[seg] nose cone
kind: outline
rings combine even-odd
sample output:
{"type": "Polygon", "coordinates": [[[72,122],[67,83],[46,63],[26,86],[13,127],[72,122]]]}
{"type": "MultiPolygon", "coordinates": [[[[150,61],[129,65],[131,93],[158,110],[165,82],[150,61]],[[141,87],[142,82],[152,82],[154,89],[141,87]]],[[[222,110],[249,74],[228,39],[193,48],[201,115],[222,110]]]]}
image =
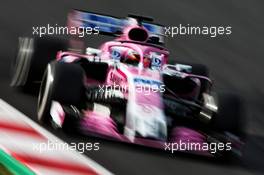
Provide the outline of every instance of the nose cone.
{"type": "Polygon", "coordinates": [[[165,118],[162,111],[159,109],[153,106],[139,105],[133,114],[135,118],[135,130],[138,136],[146,138],[151,138],[159,140],[166,140],[167,136],[167,127],[165,118]]]}
{"type": "Polygon", "coordinates": [[[127,109],[127,127],[130,128],[130,135],[132,132],[134,137],[137,136],[147,138],[151,138],[159,140],[166,140],[167,136],[167,123],[165,115],[163,111],[163,106],[162,108],[160,93],[151,93],[147,95],[145,94],[137,93],[136,98],[136,99],[137,100],[128,102],[127,109]]]}
{"type": "Polygon", "coordinates": [[[129,81],[130,85],[128,97],[126,121],[125,134],[131,141],[137,136],[148,138],[152,138],[158,140],[166,140],[167,136],[167,121],[166,117],[164,113],[163,102],[162,94],[160,90],[163,87],[158,75],[153,76],[147,76],[144,71],[145,75],[131,74],[129,81]]]}

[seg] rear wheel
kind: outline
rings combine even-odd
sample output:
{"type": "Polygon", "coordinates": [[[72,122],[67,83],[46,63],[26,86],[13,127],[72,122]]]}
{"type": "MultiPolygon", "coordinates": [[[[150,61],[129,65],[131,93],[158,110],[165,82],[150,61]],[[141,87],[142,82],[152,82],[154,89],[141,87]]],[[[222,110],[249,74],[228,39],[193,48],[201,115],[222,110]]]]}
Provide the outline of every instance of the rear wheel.
{"type": "Polygon", "coordinates": [[[82,103],[82,99],[84,96],[84,85],[83,81],[84,77],[84,73],[83,69],[79,65],[72,63],[65,63],[53,62],[48,65],[44,74],[40,89],[38,100],[38,120],[41,122],[50,122],[50,110],[52,101],[57,101],[62,104],[69,105],[74,105],[78,106],[82,103]]]}
{"type": "Polygon", "coordinates": [[[243,105],[241,100],[237,95],[230,93],[223,93],[218,95],[218,111],[216,115],[214,117],[212,121],[212,126],[213,124],[214,129],[222,131],[227,131],[237,135],[242,135],[244,132],[244,120],[243,113],[244,113],[243,109],[243,105]]]}
{"type": "Polygon", "coordinates": [[[12,63],[11,68],[11,81],[10,85],[14,87],[23,87],[27,89],[35,82],[40,82],[46,67],[46,66],[50,61],[55,60],[57,52],[60,50],[66,50],[67,46],[66,42],[60,39],[56,38],[52,38],[48,37],[38,38],[20,37],[18,45],[17,54],[12,63]]]}
{"type": "Polygon", "coordinates": [[[198,75],[202,76],[209,77],[209,71],[208,67],[202,64],[190,64],[188,65],[192,66],[192,74],[198,75]]]}

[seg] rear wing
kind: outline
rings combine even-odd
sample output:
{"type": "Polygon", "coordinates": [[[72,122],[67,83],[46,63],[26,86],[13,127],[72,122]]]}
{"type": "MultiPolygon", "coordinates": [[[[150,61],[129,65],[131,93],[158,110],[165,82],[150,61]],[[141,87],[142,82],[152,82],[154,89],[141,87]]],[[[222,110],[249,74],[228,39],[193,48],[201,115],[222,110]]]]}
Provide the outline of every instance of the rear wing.
{"type": "MultiPolygon", "coordinates": [[[[119,18],[112,16],[95,13],[85,11],[77,10],[72,10],[68,17],[68,27],[87,28],[87,27],[96,28],[99,32],[100,34],[116,36],[120,35],[122,32],[124,27],[131,25],[131,18],[135,19],[132,14],[130,17],[126,18],[119,18]]],[[[164,45],[164,26],[144,21],[144,18],[140,18],[142,19],[141,24],[149,33],[150,38],[153,37],[159,38],[159,42],[164,45]]]]}

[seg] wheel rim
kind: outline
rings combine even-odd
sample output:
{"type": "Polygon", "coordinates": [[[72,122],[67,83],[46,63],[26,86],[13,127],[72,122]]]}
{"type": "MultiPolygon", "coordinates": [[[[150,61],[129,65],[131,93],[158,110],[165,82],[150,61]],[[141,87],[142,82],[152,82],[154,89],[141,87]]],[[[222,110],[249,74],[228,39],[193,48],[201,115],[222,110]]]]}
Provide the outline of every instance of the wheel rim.
{"type": "Polygon", "coordinates": [[[44,112],[48,104],[48,100],[51,92],[50,91],[51,88],[50,88],[53,82],[53,77],[51,72],[51,68],[50,64],[48,64],[47,69],[44,75],[44,77],[41,84],[38,100],[38,120],[41,121],[43,120],[44,112]]]}

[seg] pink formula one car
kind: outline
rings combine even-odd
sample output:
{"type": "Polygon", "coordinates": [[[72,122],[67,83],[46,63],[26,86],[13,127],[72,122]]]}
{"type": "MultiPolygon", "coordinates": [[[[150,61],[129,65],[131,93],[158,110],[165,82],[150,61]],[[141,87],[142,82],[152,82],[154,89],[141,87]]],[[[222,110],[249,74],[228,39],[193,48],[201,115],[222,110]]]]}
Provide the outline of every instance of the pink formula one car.
{"type": "Polygon", "coordinates": [[[38,107],[38,118],[40,122],[50,124],[56,128],[61,128],[68,132],[80,131],[85,134],[163,149],[173,152],[177,150],[209,155],[224,155],[228,153],[235,153],[240,154],[241,140],[240,114],[241,108],[239,99],[233,95],[212,95],[211,89],[212,83],[209,77],[209,72],[206,66],[198,64],[168,64],[169,52],[164,46],[164,38],[163,27],[150,22],[150,18],[132,15],[124,19],[81,11],[75,10],[70,13],[68,21],[69,28],[94,28],[102,34],[116,36],[114,40],[103,43],[98,49],[87,47],[84,54],[76,51],[84,44],[78,41],[76,36],[70,37],[71,48],[65,52],[65,45],[58,40],[41,38],[20,38],[18,53],[14,62],[11,86],[17,86],[32,87],[32,83],[42,80],[39,92],[38,107]],[[52,60],[56,52],[56,59],[52,60]]]}

